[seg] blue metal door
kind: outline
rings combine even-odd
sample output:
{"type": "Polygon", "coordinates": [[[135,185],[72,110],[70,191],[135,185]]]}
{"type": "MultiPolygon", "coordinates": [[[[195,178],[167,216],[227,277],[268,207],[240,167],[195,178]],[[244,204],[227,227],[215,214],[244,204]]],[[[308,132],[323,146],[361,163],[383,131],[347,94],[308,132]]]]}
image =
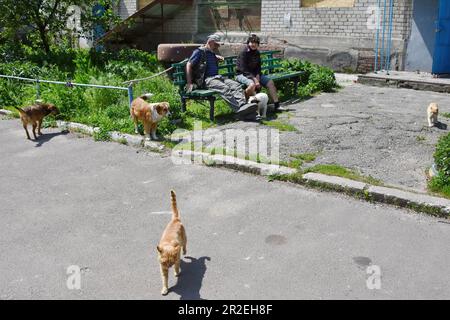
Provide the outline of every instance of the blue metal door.
{"type": "Polygon", "coordinates": [[[434,56],[433,60],[433,64],[432,73],[437,74],[450,74],[450,1],[446,0],[440,0],[439,7],[439,12],[438,19],[436,22],[436,39],[434,56]]]}

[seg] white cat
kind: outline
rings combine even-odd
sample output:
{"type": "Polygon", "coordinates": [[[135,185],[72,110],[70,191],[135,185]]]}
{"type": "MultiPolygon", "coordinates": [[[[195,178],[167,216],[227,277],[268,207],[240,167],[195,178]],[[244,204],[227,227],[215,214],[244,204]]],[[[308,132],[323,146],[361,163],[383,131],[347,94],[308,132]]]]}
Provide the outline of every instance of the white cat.
{"type": "Polygon", "coordinates": [[[258,105],[258,113],[262,118],[266,118],[267,107],[269,99],[268,95],[265,93],[260,92],[253,96],[250,96],[248,100],[248,103],[257,103],[258,105]]]}

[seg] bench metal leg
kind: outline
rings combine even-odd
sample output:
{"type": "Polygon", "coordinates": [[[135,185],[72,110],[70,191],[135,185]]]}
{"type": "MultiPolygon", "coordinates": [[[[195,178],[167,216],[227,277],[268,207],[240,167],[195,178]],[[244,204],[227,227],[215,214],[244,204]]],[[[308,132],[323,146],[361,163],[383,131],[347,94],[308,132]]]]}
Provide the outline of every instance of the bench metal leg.
{"type": "Polygon", "coordinates": [[[212,97],[208,98],[210,105],[210,121],[213,122],[214,120],[214,111],[215,97],[212,97]]]}
{"type": "Polygon", "coordinates": [[[181,104],[182,112],[186,112],[186,100],[183,96],[181,99],[181,104]]]}
{"type": "Polygon", "coordinates": [[[297,96],[298,92],[298,88],[299,80],[298,78],[294,80],[294,96],[297,96]]]}

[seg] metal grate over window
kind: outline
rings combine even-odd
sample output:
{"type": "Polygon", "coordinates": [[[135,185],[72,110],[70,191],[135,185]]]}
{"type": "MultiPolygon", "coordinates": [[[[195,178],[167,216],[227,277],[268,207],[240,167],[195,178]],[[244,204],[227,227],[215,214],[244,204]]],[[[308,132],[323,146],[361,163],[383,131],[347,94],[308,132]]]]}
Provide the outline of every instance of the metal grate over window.
{"type": "Polygon", "coordinates": [[[220,31],[225,33],[231,31],[240,31],[248,33],[261,30],[261,0],[201,0],[198,4],[198,27],[200,32],[211,32],[220,31]]]}

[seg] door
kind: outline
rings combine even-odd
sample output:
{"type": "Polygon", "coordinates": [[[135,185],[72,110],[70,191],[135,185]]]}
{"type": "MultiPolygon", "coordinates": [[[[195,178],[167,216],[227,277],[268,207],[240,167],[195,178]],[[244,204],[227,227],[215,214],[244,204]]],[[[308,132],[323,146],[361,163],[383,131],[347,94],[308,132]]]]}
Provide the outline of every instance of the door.
{"type": "Polygon", "coordinates": [[[450,1],[446,0],[440,0],[439,6],[439,10],[438,19],[436,22],[436,38],[432,74],[450,74],[450,1]]]}
{"type": "Polygon", "coordinates": [[[420,71],[429,73],[432,71],[433,59],[435,48],[435,27],[434,23],[438,18],[439,0],[415,0],[413,6],[413,16],[411,30],[411,34],[409,39],[407,48],[405,70],[408,71],[420,71]]]}

